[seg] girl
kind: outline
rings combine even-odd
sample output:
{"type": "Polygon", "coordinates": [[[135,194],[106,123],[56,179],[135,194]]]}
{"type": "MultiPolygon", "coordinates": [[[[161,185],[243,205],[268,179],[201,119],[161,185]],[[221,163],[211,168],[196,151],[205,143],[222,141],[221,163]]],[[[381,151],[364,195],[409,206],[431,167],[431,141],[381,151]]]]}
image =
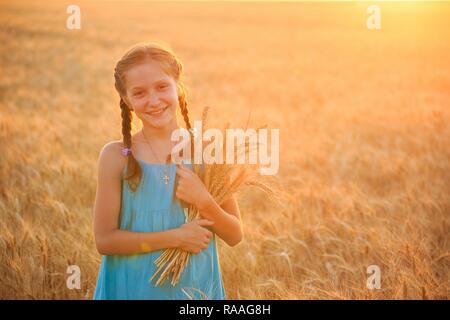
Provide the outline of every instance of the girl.
{"type": "Polygon", "coordinates": [[[114,141],[106,144],[100,152],[98,170],[98,181],[94,213],[94,231],[97,250],[103,255],[93,299],[190,299],[195,298],[226,299],[222,280],[216,244],[216,234],[231,246],[238,244],[243,236],[239,208],[234,195],[220,205],[211,196],[200,179],[191,169],[191,164],[179,165],[164,161],[172,152],[171,132],[179,128],[176,115],[177,109],[181,112],[187,129],[191,130],[182,75],[183,66],[171,50],[162,44],[153,42],[134,45],[117,63],[115,69],[115,86],[120,96],[123,141],[114,141]],[[157,268],[154,262],[166,248],[181,248],[192,253],[188,264],[176,286],[167,281],[155,287],[149,280],[157,268]],[[201,219],[186,223],[180,200],[194,205],[199,209],[201,219]],[[132,112],[142,121],[142,130],[131,136],[132,112]],[[173,184],[177,175],[178,183],[173,184]]]}

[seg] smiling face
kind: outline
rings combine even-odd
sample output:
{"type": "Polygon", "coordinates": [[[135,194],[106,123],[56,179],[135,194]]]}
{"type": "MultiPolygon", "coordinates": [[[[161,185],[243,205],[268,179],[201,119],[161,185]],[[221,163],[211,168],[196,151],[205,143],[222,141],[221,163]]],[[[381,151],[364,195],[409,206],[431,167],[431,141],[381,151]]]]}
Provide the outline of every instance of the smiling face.
{"type": "Polygon", "coordinates": [[[136,116],[142,120],[144,124],[156,128],[163,128],[176,125],[176,110],[179,105],[177,87],[177,83],[174,78],[165,73],[159,63],[152,61],[147,62],[134,66],[125,72],[126,95],[125,99],[129,107],[135,112],[136,116]]]}

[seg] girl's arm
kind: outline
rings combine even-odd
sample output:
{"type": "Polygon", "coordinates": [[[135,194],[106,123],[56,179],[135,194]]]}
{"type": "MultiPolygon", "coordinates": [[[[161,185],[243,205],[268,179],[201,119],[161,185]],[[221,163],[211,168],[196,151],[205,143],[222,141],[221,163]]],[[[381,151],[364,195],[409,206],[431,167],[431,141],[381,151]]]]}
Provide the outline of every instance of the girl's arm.
{"type": "Polygon", "coordinates": [[[99,253],[103,255],[111,255],[116,254],[121,255],[145,253],[166,248],[174,248],[180,246],[180,239],[179,228],[160,232],[132,232],[124,230],[120,230],[118,225],[121,203],[121,174],[127,159],[121,155],[121,142],[112,142],[104,146],[101,152],[98,163],[98,179],[94,211],[94,220],[93,224],[96,246],[99,253]]]}
{"type": "Polygon", "coordinates": [[[243,232],[239,208],[234,194],[220,205],[216,202],[212,196],[207,190],[200,178],[192,171],[182,165],[178,165],[177,170],[179,177],[176,194],[179,199],[195,205],[198,209],[202,218],[209,220],[214,221],[214,226],[209,228],[221,238],[230,246],[235,246],[243,239],[243,232]]]}
{"type": "Polygon", "coordinates": [[[234,246],[241,242],[243,238],[243,233],[241,220],[239,207],[234,193],[229,199],[224,201],[220,207],[215,200],[211,197],[198,207],[201,216],[204,218],[215,222],[213,226],[209,228],[226,242],[230,246],[234,246]]]}

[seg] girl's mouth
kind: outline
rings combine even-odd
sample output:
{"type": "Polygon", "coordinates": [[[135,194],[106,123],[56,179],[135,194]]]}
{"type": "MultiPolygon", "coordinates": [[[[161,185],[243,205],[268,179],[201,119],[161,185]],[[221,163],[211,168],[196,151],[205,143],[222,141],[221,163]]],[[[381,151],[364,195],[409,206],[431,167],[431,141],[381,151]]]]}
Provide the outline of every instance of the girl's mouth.
{"type": "Polygon", "coordinates": [[[158,109],[153,111],[147,112],[145,113],[151,116],[160,116],[163,112],[164,114],[164,111],[168,109],[169,106],[166,106],[166,107],[158,109]]]}

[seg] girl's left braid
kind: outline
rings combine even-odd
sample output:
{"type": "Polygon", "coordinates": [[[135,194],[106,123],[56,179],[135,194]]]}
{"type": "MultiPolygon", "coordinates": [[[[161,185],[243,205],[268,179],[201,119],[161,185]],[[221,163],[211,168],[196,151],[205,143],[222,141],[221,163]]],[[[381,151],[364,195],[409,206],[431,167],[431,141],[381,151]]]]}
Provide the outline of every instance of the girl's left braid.
{"type": "Polygon", "coordinates": [[[180,104],[181,113],[185,122],[186,127],[190,134],[191,148],[191,160],[193,164],[194,162],[194,136],[190,122],[188,114],[187,102],[186,101],[184,91],[183,93],[179,95],[179,106],[180,104]]]}

